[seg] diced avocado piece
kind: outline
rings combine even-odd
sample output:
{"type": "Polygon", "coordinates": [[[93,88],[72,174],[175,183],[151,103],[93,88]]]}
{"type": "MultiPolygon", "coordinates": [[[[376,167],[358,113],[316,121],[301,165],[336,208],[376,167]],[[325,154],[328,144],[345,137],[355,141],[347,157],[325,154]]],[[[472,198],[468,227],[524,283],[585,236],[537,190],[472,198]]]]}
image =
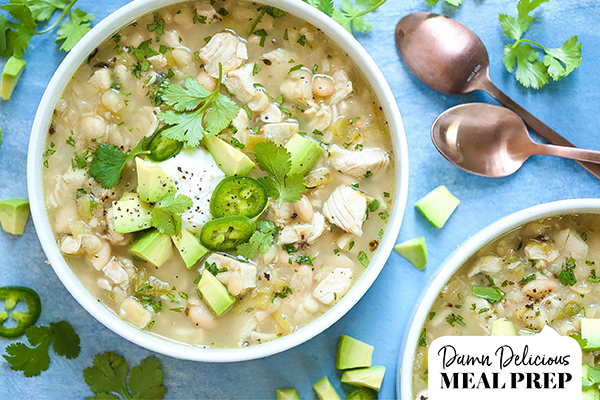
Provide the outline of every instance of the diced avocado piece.
{"type": "Polygon", "coordinates": [[[146,202],[153,203],[162,199],[169,193],[173,193],[177,190],[173,181],[160,166],[143,160],[138,157],[135,158],[138,182],[138,192],[141,199],[146,202]]]}
{"type": "Polygon", "coordinates": [[[158,230],[153,229],[134,241],[129,250],[130,250],[131,254],[149,262],[158,267],[162,266],[166,261],[173,257],[173,251],[170,236],[159,232],[158,230]]]}
{"type": "Polygon", "coordinates": [[[113,202],[113,219],[115,231],[119,233],[129,233],[143,230],[151,227],[151,213],[150,206],[144,202],[135,194],[125,194],[120,201],[113,202]]]}
{"type": "Polygon", "coordinates": [[[394,250],[413,264],[417,269],[421,270],[425,268],[427,261],[427,250],[425,238],[421,236],[401,243],[394,246],[394,250]]]}
{"type": "Polygon", "coordinates": [[[360,387],[353,390],[346,396],[345,400],[378,400],[378,395],[376,391],[372,389],[364,387],[360,387]]]}
{"type": "Polygon", "coordinates": [[[446,187],[442,185],[433,190],[415,204],[415,207],[430,224],[437,228],[442,228],[455,210],[460,202],[446,187]]]}
{"type": "Polygon", "coordinates": [[[238,149],[217,137],[210,137],[203,140],[206,147],[209,151],[220,169],[228,176],[239,176],[247,175],[255,166],[254,162],[246,155],[238,149]]]}
{"type": "Polygon", "coordinates": [[[6,63],[3,70],[0,83],[0,97],[4,100],[9,100],[26,66],[26,62],[22,59],[18,58],[14,56],[11,56],[6,63]]]}
{"type": "Polygon", "coordinates": [[[299,394],[295,388],[283,388],[281,389],[277,389],[276,392],[276,400],[300,400],[299,394]]]}
{"type": "Polygon", "coordinates": [[[219,316],[226,312],[235,302],[235,298],[229,294],[226,287],[211,273],[206,269],[205,269],[198,284],[198,288],[201,293],[204,300],[211,308],[217,316],[219,316]]]}
{"type": "Polygon", "coordinates": [[[175,235],[171,236],[172,240],[179,252],[187,268],[193,267],[208,251],[205,247],[201,245],[199,239],[193,234],[186,229],[182,229],[181,236],[175,235]]]}
{"type": "Polygon", "coordinates": [[[586,345],[581,348],[585,351],[591,351],[600,350],[600,319],[586,318],[580,318],[581,328],[581,335],[582,339],[586,339],[587,341],[586,345]]]}
{"type": "Polygon", "coordinates": [[[598,388],[596,387],[589,387],[591,388],[583,389],[582,392],[582,400],[600,400],[600,392],[598,388]]]}
{"type": "Polygon", "coordinates": [[[370,367],[372,364],[372,354],[374,350],[374,347],[368,344],[353,338],[346,335],[341,335],[339,339],[336,360],[336,368],[341,370],[364,367],[370,367]]]}
{"type": "Polygon", "coordinates": [[[14,235],[23,235],[28,218],[30,213],[29,202],[23,199],[8,199],[0,201],[0,223],[4,231],[14,235]]]}
{"type": "Polygon", "coordinates": [[[323,149],[319,143],[308,137],[295,133],[286,143],[284,146],[287,151],[291,154],[291,168],[288,175],[299,174],[303,176],[308,173],[323,154],[323,149]]]}
{"type": "Polygon", "coordinates": [[[512,322],[507,320],[498,319],[492,322],[491,336],[519,336],[517,333],[515,328],[512,322]]]}
{"type": "Polygon", "coordinates": [[[341,400],[341,399],[334,387],[332,385],[327,376],[325,376],[322,378],[313,385],[313,388],[319,400],[341,400]]]}
{"type": "Polygon", "coordinates": [[[376,366],[372,367],[362,368],[344,371],[341,378],[341,382],[354,386],[363,386],[374,390],[379,391],[384,377],[386,368],[383,366],[376,366]]]}

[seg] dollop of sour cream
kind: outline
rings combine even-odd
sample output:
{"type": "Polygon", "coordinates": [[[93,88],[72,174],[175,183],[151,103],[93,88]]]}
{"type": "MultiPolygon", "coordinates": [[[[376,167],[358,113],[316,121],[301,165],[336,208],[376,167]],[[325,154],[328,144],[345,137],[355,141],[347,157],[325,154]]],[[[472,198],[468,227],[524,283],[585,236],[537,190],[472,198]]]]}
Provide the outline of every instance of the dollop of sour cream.
{"type": "Polygon", "coordinates": [[[178,155],[158,164],[173,180],[176,186],[178,194],[182,194],[187,196],[192,200],[193,206],[182,214],[182,227],[193,232],[199,232],[204,224],[212,218],[210,211],[210,201],[212,193],[220,181],[226,177],[222,170],[217,166],[212,155],[206,149],[200,147],[192,149],[183,149],[178,155]]]}

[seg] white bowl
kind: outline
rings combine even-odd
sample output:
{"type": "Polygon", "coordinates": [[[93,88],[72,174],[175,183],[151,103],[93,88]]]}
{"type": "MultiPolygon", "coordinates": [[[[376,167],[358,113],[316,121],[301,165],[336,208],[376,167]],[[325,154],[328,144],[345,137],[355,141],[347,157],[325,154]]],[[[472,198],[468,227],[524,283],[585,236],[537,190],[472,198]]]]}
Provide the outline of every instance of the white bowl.
{"type": "Polygon", "coordinates": [[[376,93],[388,121],[393,143],[395,162],[395,197],[389,223],[378,250],[370,265],[355,285],[340,302],[318,319],[294,333],[267,343],[240,349],[205,349],[166,338],[138,329],[124,321],[111,310],[96,300],[81,283],[64,260],[53,237],[44,202],[42,186],[42,157],[48,130],[55,105],[71,77],[92,51],[115,32],[134,20],[158,8],[181,2],[181,0],[135,0],[116,11],[96,25],[75,47],[66,57],[53,76],[43,96],[33,124],[28,153],[28,191],[32,216],[40,242],[57,275],[76,300],[95,318],[118,335],[150,350],[177,358],[211,362],[232,362],[260,358],[287,350],[308,340],[325,330],[350,310],[366,292],[380,272],[389,256],[398,234],[406,205],[408,185],[408,156],[406,140],[401,118],[394,96],[380,71],[370,56],[354,38],[338,24],[318,10],[299,0],[262,0],[261,3],[274,6],[302,18],[322,30],[343,49],[358,66],[364,74],[376,93]]]}
{"type": "Polygon", "coordinates": [[[397,392],[399,399],[410,400],[414,399],[412,391],[412,378],[413,366],[419,337],[427,316],[435,300],[445,284],[463,264],[469,260],[475,253],[487,244],[509,232],[529,222],[552,216],[568,214],[596,213],[600,214],[600,199],[572,199],[540,204],[509,215],[495,222],[471,237],[459,248],[446,259],[437,275],[433,277],[417,306],[411,324],[406,335],[402,353],[399,358],[399,378],[397,382],[397,392]]]}

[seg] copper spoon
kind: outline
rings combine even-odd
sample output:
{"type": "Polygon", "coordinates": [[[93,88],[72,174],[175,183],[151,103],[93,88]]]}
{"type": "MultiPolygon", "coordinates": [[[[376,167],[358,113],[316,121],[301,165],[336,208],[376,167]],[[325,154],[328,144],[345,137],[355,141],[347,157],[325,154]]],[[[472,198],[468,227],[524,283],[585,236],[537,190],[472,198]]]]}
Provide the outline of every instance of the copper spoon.
{"type": "MultiPolygon", "coordinates": [[[[574,145],[535,117],[512,100],[492,83],[489,74],[489,58],[486,48],[478,36],[468,28],[454,19],[433,13],[419,12],[407,15],[396,26],[396,45],[404,61],[414,74],[430,87],[446,94],[463,94],[478,90],[484,90],[500,103],[517,113],[526,123],[545,139],[555,145],[575,147],[574,145]]],[[[600,180],[600,165],[583,162],[578,162],[587,170],[600,180]]]]}
{"type": "Polygon", "coordinates": [[[456,166],[468,172],[487,177],[503,177],[515,173],[531,155],[548,155],[595,163],[600,163],[600,151],[588,150],[570,147],[538,144],[532,140],[522,119],[514,112],[506,108],[485,103],[471,103],[457,106],[449,109],[440,115],[435,121],[431,129],[432,140],[436,148],[445,158],[456,166]]]}

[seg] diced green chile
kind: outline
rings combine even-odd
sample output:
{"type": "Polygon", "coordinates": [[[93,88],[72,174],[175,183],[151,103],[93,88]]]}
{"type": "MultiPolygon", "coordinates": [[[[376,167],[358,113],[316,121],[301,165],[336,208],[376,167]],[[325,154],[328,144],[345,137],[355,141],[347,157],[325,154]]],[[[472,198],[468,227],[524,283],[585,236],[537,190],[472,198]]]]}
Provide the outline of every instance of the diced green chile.
{"type": "Polygon", "coordinates": [[[234,249],[241,244],[247,242],[255,231],[255,224],[250,218],[242,216],[229,216],[212,220],[206,223],[203,227],[200,234],[200,239],[202,244],[209,249],[215,251],[229,251],[234,249]]]}
{"type": "Polygon", "coordinates": [[[149,161],[156,162],[162,162],[179,154],[183,147],[183,142],[164,137],[161,132],[170,126],[166,125],[156,131],[145,144],[144,150],[148,150],[151,152],[146,157],[149,161]]]}
{"type": "Polygon", "coordinates": [[[35,323],[39,318],[41,311],[41,302],[37,293],[30,288],[17,286],[8,286],[0,288],[0,300],[4,300],[4,310],[0,312],[0,337],[7,338],[14,338],[22,336],[27,328],[35,323]],[[25,302],[27,306],[27,312],[22,312],[16,311],[9,313],[21,301],[25,302]],[[12,319],[16,321],[16,326],[8,327],[4,325],[9,318],[9,314],[12,319]]]}
{"type": "Polygon", "coordinates": [[[244,176],[233,176],[224,179],[218,184],[213,193],[210,202],[210,210],[212,215],[216,218],[239,215],[251,218],[255,217],[263,212],[267,204],[267,193],[265,188],[258,180],[244,176]]]}

